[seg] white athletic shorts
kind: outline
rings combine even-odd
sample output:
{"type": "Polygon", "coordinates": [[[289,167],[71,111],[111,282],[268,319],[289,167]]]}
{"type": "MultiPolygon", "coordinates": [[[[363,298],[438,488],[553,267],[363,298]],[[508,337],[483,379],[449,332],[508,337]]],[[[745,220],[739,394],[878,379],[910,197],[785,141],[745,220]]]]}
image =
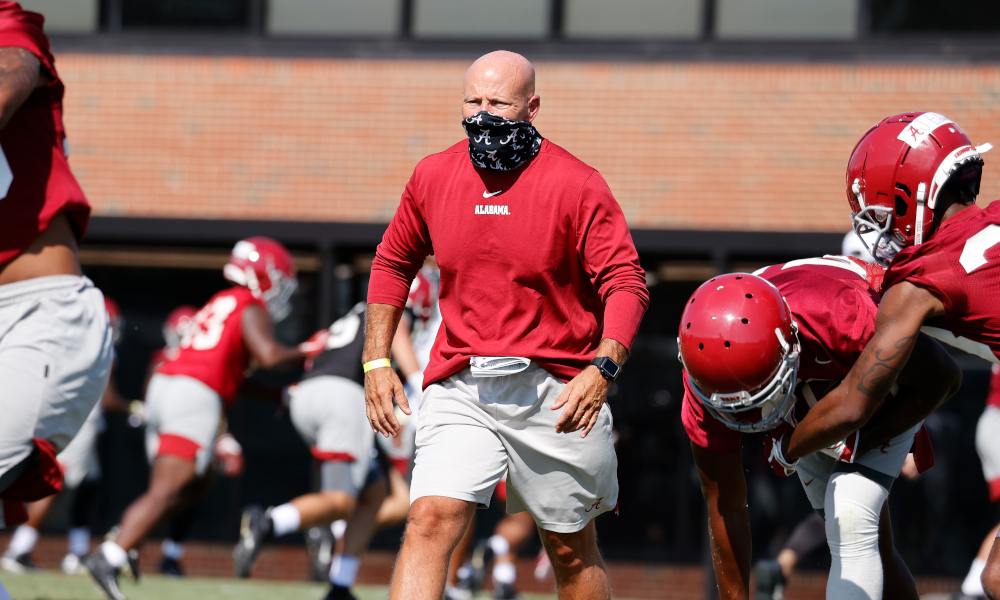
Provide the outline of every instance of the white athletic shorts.
{"type": "Polygon", "coordinates": [[[199,380],[182,375],[169,375],[154,373],[149,383],[146,396],[146,451],[150,463],[158,456],[169,455],[196,462],[196,474],[201,475],[206,473],[213,455],[215,440],[219,432],[223,403],[219,394],[199,380]]]}
{"type": "Polygon", "coordinates": [[[28,457],[34,448],[32,438],[47,439],[58,453],[67,447],[103,394],[109,378],[113,351],[112,334],[102,293],[85,277],[61,275],[36,278],[0,286],[0,432],[0,476],[28,457]]]}
{"type": "Polygon", "coordinates": [[[104,425],[103,411],[98,403],[89,415],[78,433],[64,450],[57,455],[57,459],[64,471],[64,485],[69,488],[76,488],[85,480],[93,481],[101,478],[101,471],[97,447],[97,438],[104,425]]]}
{"type": "Polygon", "coordinates": [[[334,376],[318,376],[303,381],[290,390],[289,408],[292,422],[299,434],[309,446],[314,457],[322,463],[322,489],[343,491],[355,497],[368,485],[382,476],[374,454],[374,433],[367,418],[364,388],[350,379],[334,376]]]}
{"type": "Polygon", "coordinates": [[[618,494],[617,461],[612,438],[612,415],[607,405],[602,407],[596,424],[585,439],[577,432],[562,434],[554,430],[562,411],[549,410],[566,385],[534,363],[525,370],[511,375],[483,378],[473,377],[469,368],[447,379],[430,385],[422,394],[416,441],[416,457],[411,489],[411,502],[425,496],[444,496],[488,506],[496,484],[507,474],[507,513],[528,511],[542,529],[559,533],[571,533],[583,529],[593,517],[616,508],[618,494]]]}
{"type": "Polygon", "coordinates": [[[804,490],[813,508],[817,510],[824,510],[827,485],[832,474],[841,471],[857,471],[867,476],[887,489],[891,488],[892,481],[898,476],[913,444],[915,434],[921,427],[918,425],[893,439],[883,447],[867,451],[859,456],[854,463],[837,462],[833,457],[817,452],[799,460],[796,469],[804,490]]]}
{"type": "MultiPolygon", "coordinates": [[[[989,483],[1000,479],[1000,408],[993,406],[987,406],[978,421],[975,440],[977,452],[980,458],[985,479],[989,483]]],[[[998,484],[990,484],[991,499],[996,500],[998,484]]]]}

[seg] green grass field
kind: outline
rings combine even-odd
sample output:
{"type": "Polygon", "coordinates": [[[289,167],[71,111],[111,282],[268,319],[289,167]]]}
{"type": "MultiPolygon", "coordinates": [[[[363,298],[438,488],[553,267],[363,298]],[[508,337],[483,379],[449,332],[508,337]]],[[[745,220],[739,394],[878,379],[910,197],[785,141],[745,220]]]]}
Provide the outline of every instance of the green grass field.
{"type": "MultiPolygon", "coordinates": [[[[198,578],[174,578],[159,576],[147,576],[137,585],[123,579],[121,586],[123,592],[130,600],[319,600],[325,595],[327,588],[325,584],[275,581],[198,578]]],[[[57,571],[52,570],[20,575],[0,573],[0,579],[14,600],[103,600],[103,596],[89,578],[82,576],[67,576],[57,571]]],[[[354,591],[359,600],[382,600],[387,598],[387,586],[357,586],[354,591]]],[[[524,600],[555,600],[553,595],[524,594],[524,600]]]]}

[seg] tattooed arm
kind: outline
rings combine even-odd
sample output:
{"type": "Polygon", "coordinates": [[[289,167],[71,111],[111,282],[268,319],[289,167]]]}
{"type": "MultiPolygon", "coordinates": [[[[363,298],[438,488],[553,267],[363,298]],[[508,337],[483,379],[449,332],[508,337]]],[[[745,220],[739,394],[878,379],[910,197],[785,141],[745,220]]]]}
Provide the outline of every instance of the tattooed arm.
{"type": "Polygon", "coordinates": [[[926,319],[944,314],[943,304],[926,289],[905,281],[892,287],[885,293],[876,318],[876,330],[846,378],[810,410],[806,416],[784,440],[784,456],[789,460],[795,460],[839,442],[865,425],[887,396],[906,365],[917,343],[920,328],[926,319]]]}
{"type": "Polygon", "coordinates": [[[2,47],[0,51],[0,129],[6,127],[12,117],[36,88],[47,84],[50,79],[47,73],[42,69],[40,60],[33,54],[24,48],[16,47],[2,47]]]}

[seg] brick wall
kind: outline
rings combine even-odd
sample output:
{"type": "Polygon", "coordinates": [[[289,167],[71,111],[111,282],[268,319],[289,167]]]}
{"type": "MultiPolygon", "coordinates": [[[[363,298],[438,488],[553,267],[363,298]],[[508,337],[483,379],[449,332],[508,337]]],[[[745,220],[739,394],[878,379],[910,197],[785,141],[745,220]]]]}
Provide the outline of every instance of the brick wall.
{"type": "MultiPolygon", "coordinates": [[[[314,59],[61,54],[56,63],[67,83],[66,122],[70,137],[72,165],[100,215],[384,222],[391,218],[406,180],[418,160],[463,138],[458,116],[465,61],[314,59]]],[[[843,179],[848,153],[866,128],[884,116],[916,108],[941,112],[962,125],[975,143],[1000,142],[1000,66],[542,62],[536,65],[542,108],[536,124],[541,133],[603,172],[634,228],[843,231],[849,229],[843,179]]],[[[1000,174],[988,154],[983,197],[987,201],[1000,194],[1000,174]]]]}

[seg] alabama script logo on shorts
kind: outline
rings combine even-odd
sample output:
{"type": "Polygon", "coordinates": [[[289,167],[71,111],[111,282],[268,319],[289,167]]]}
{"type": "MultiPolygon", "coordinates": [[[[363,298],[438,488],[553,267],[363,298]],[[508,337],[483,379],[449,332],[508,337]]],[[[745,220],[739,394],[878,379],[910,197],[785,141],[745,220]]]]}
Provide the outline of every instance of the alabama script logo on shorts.
{"type": "Polygon", "coordinates": [[[597,499],[597,500],[589,509],[585,509],[585,513],[588,513],[593,511],[594,510],[601,508],[601,501],[602,503],[604,497],[602,497],[597,499]]]}

